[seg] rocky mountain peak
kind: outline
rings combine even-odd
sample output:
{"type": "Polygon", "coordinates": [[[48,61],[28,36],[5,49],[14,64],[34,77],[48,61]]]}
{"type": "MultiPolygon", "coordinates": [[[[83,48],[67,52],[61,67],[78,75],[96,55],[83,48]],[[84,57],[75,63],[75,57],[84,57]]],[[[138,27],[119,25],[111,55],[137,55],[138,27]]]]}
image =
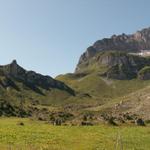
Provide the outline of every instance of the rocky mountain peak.
{"type": "Polygon", "coordinates": [[[22,68],[22,67],[18,65],[16,60],[13,60],[10,64],[6,65],[1,66],[3,65],[0,66],[1,73],[6,74],[4,75],[18,76],[25,74],[26,70],[22,68]]]}
{"type": "Polygon", "coordinates": [[[133,34],[128,35],[124,33],[120,35],[114,35],[109,38],[105,38],[97,41],[91,46],[90,45],[90,50],[88,47],[87,49],[81,56],[79,60],[78,64],[76,68],[76,70],[79,70],[79,65],[83,64],[91,58],[95,56],[98,52],[103,51],[115,51],[132,52],[138,52],[142,50],[150,50],[150,27],[148,28],[146,28],[133,34]]]}
{"type": "Polygon", "coordinates": [[[16,65],[17,65],[17,61],[14,59],[11,64],[16,65]]]}
{"type": "Polygon", "coordinates": [[[9,66],[9,70],[11,74],[17,75],[20,71],[25,70],[23,68],[18,65],[16,60],[13,60],[11,64],[9,66]]]}

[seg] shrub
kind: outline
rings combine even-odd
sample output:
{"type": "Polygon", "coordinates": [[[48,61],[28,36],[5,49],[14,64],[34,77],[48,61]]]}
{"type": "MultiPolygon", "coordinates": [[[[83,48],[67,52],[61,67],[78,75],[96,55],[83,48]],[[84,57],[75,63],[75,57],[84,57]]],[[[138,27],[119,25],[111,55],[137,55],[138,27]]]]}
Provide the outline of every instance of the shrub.
{"type": "Polygon", "coordinates": [[[24,123],[22,122],[20,122],[16,125],[24,126],[24,123]]]}
{"type": "Polygon", "coordinates": [[[138,78],[143,80],[147,80],[150,79],[150,66],[145,66],[145,67],[141,69],[138,73],[138,78]]]}

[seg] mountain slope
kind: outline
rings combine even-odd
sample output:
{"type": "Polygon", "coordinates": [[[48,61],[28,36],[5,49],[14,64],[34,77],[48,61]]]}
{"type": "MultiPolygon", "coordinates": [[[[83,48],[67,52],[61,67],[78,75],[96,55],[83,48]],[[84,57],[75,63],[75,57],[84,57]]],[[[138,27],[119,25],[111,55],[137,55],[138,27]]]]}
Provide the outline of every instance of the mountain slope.
{"type": "Polygon", "coordinates": [[[135,114],[144,118],[149,119],[144,114],[143,117],[139,111],[134,111],[138,109],[138,103],[129,95],[146,88],[150,85],[149,75],[150,57],[144,57],[132,55],[124,52],[112,51],[104,51],[98,53],[93,57],[89,59],[86,63],[81,65],[79,70],[75,73],[63,75],[59,75],[56,79],[60,80],[64,82],[69,85],[79,93],[79,95],[84,93],[84,99],[79,98],[82,103],[83,108],[79,111],[90,111],[91,113],[95,113],[101,114],[105,113],[108,115],[113,115],[117,118],[120,112],[123,116],[124,111],[120,105],[120,109],[116,110],[114,105],[117,105],[121,102],[125,100],[125,98],[129,96],[131,98],[125,112],[128,112],[131,103],[132,111],[131,115],[135,114]],[[145,78],[139,78],[143,76],[145,78]],[[136,105],[133,105],[135,101],[136,105]]]}
{"type": "Polygon", "coordinates": [[[0,91],[1,93],[0,98],[8,101],[14,104],[19,104],[21,100],[22,101],[27,104],[36,103],[43,105],[49,105],[54,104],[60,102],[60,104],[64,102],[64,100],[65,100],[71,96],[74,96],[75,94],[74,90],[73,90],[62,82],[54,79],[48,76],[44,76],[33,71],[27,71],[18,65],[16,61],[14,60],[11,64],[0,66],[0,91]]]}
{"type": "Polygon", "coordinates": [[[64,75],[60,75],[55,78],[60,80],[71,86],[72,88],[76,90],[79,95],[82,94],[84,98],[79,100],[83,102],[82,104],[84,107],[79,110],[81,114],[87,113],[91,113],[95,115],[96,120],[108,120],[113,117],[115,119],[120,122],[133,122],[140,117],[146,120],[150,120],[149,113],[149,96],[148,92],[150,83],[150,57],[146,55],[141,56],[137,54],[142,50],[150,51],[150,28],[146,28],[131,35],[127,35],[123,34],[118,36],[115,35],[110,38],[100,40],[94,43],[94,45],[89,47],[84,54],[82,54],[80,58],[77,66],[74,73],[64,75]]]}
{"type": "Polygon", "coordinates": [[[94,57],[90,58],[85,62],[79,65],[78,66],[78,71],[74,72],[78,74],[79,73],[92,72],[94,71],[104,73],[107,71],[107,77],[119,79],[126,79],[133,78],[137,76],[137,72],[145,66],[149,66],[150,64],[150,58],[148,57],[142,57],[134,55],[129,54],[124,52],[114,51],[104,51],[96,54],[94,57]],[[114,78],[113,75],[114,71],[116,71],[116,78],[114,73],[114,78]],[[118,70],[118,74],[117,72],[118,70]]]}
{"type": "Polygon", "coordinates": [[[114,99],[114,100],[104,104],[104,105],[99,106],[95,106],[87,109],[88,111],[100,113],[106,113],[107,115],[111,115],[110,114],[116,118],[117,119],[122,119],[122,120],[126,119],[131,121],[137,118],[138,117],[142,118],[149,121],[150,119],[150,114],[149,116],[150,111],[149,106],[150,108],[150,95],[149,93],[150,87],[150,82],[148,82],[149,84],[148,83],[145,87],[130,93],[124,96],[114,99]],[[128,118],[130,119],[127,119],[128,118]]]}
{"type": "MultiPolygon", "coordinates": [[[[123,80],[109,79],[100,75],[99,73],[91,73],[83,77],[79,77],[79,76],[75,74],[71,74],[61,75],[57,77],[57,79],[62,81],[69,85],[77,91],[77,92],[86,94],[87,96],[88,94],[87,99],[91,99],[90,100],[93,105],[95,101],[100,104],[103,104],[112,100],[115,98],[117,98],[126,95],[135,91],[139,89],[141,89],[149,85],[150,82],[148,81],[136,79],[128,80],[123,80]]],[[[85,104],[87,103],[86,99],[83,103],[82,99],[83,104],[85,104]]]]}

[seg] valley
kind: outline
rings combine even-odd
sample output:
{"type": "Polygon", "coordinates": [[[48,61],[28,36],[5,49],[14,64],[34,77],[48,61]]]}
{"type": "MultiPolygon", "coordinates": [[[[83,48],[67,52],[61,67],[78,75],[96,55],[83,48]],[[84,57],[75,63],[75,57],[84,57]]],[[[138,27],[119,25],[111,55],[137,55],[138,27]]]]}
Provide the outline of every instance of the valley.
{"type": "Polygon", "coordinates": [[[150,48],[149,41],[150,27],[137,32],[132,35],[127,35],[123,34],[106,39],[99,40],[94,45],[89,47],[81,56],[77,65],[73,73],[62,74],[54,78],[37,73],[34,71],[29,71],[20,66],[15,59],[9,64],[0,66],[0,141],[0,149],[21,149],[64,150],[68,149],[77,150],[75,149],[81,150],[85,149],[90,150],[95,150],[104,149],[109,150],[114,149],[118,150],[123,148],[127,150],[133,149],[146,150],[150,147],[149,143],[150,117],[150,96],[149,92],[150,88],[150,57],[147,55],[139,55],[141,49],[146,49],[150,48]],[[143,38],[147,42],[143,43],[143,38]]]}

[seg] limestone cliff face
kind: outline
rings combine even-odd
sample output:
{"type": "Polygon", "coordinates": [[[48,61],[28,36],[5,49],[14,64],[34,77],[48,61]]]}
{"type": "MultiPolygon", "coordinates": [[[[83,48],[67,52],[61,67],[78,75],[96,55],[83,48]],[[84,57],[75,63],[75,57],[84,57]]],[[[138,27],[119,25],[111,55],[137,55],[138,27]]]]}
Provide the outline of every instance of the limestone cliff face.
{"type": "Polygon", "coordinates": [[[79,66],[84,63],[89,59],[95,56],[98,52],[103,51],[107,51],[112,50],[110,51],[116,50],[114,51],[132,52],[137,52],[141,50],[150,50],[150,28],[147,28],[130,35],[123,34],[121,35],[114,35],[110,38],[105,38],[101,40],[96,41],[95,43],[86,50],[87,51],[83,53],[80,58],[78,64],[76,68],[76,72],[77,71],[81,68],[79,66]]]}
{"type": "Polygon", "coordinates": [[[36,89],[36,87],[40,87],[44,89],[56,88],[57,89],[66,91],[70,93],[70,94],[74,94],[74,91],[69,87],[67,85],[60,81],[56,80],[49,76],[45,76],[40,74],[33,71],[28,71],[23,68],[17,64],[16,60],[12,61],[13,62],[7,65],[1,66],[0,67],[0,76],[2,76],[6,78],[0,82],[3,86],[7,86],[6,87],[10,85],[11,86],[16,84],[12,81],[15,80],[19,81],[21,82],[27,86],[29,86],[31,88],[36,89]]]}
{"type": "Polygon", "coordinates": [[[83,73],[84,71],[89,72],[94,71],[98,73],[99,72],[101,72],[102,68],[105,68],[105,72],[104,72],[101,74],[108,78],[119,79],[121,80],[128,79],[136,78],[138,74],[138,73],[142,68],[146,66],[150,66],[150,59],[148,56],[147,58],[139,56],[132,55],[124,52],[116,51],[105,51],[97,53],[94,57],[93,57],[86,61],[86,63],[83,63],[79,65],[79,70],[75,72],[78,73],[83,73]]]}
{"type": "MultiPolygon", "coordinates": [[[[105,76],[108,78],[124,80],[125,79],[129,79],[136,78],[138,75],[139,71],[145,67],[146,66],[150,66],[150,59],[138,56],[130,55],[126,53],[118,52],[110,52],[104,55],[101,55],[98,60],[98,63],[104,65],[108,67],[107,71],[105,72],[105,76]]],[[[145,72],[145,77],[149,76],[148,75],[148,73],[146,74],[145,72]]]]}

